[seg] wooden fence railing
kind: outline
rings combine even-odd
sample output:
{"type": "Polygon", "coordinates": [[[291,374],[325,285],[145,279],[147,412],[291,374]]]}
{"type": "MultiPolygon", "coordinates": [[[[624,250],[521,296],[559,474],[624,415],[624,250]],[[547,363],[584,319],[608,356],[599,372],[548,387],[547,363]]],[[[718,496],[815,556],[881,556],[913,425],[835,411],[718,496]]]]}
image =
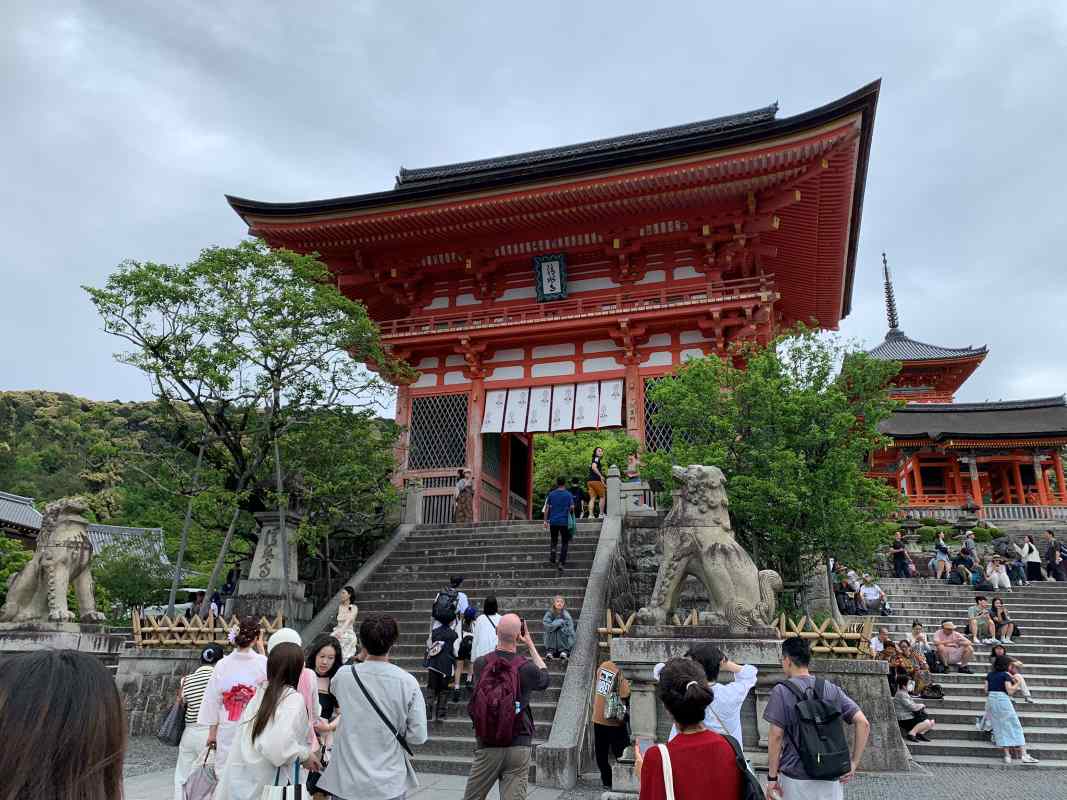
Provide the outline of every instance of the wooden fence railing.
{"type": "Polygon", "coordinates": [[[783,639],[797,637],[807,639],[811,645],[811,650],[814,655],[858,659],[870,657],[870,640],[873,628],[873,618],[867,617],[864,622],[847,626],[843,629],[831,617],[819,624],[807,616],[801,617],[799,621],[788,619],[783,613],[779,618],[777,628],[783,639]]]}
{"type": "MultiPolygon", "coordinates": [[[[181,615],[173,619],[165,615],[150,617],[142,617],[141,608],[136,608],[132,617],[133,640],[137,648],[190,648],[203,647],[213,642],[225,646],[229,646],[228,634],[234,625],[238,624],[240,618],[210,615],[205,620],[196,615],[189,619],[181,615]]],[[[266,638],[284,625],[283,616],[279,614],[273,619],[260,617],[260,626],[266,638]]]]}
{"type": "Polygon", "coordinates": [[[636,613],[631,613],[628,618],[624,620],[622,616],[613,612],[610,608],[605,611],[606,625],[597,629],[602,638],[599,643],[600,647],[610,652],[610,647],[611,641],[614,636],[623,636],[627,634],[635,621],[636,613]]]}

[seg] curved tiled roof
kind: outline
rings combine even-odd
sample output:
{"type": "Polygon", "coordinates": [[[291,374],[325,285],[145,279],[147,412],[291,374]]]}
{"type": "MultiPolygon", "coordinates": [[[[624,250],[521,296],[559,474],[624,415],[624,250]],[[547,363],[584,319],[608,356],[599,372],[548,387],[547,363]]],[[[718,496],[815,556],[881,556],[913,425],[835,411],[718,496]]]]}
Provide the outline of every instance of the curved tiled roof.
{"type": "Polygon", "coordinates": [[[988,350],[985,346],[977,348],[948,348],[917,341],[907,337],[900,329],[894,328],[888,332],[884,341],[868,352],[874,358],[890,361],[912,361],[954,359],[970,359],[987,354],[988,350]]]}
{"type": "Polygon", "coordinates": [[[396,179],[397,187],[482,173],[506,168],[531,166],[554,162],[564,162],[571,158],[601,153],[622,151],[635,147],[682,139],[686,137],[719,132],[756,125],[775,120],[779,104],[775,103],[759,109],[691,123],[575,144],[466,162],[412,169],[401,168],[396,179]]]}
{"type": "Polygon", "coordinates": [[[898,438],[927,437],[935,441],[952,437],[971,438],[1014,438],[1067,435],[1067,399],[1062,396],[999,402],[947,404],[910,404],[896,410],[889,419],[879,424],[880,432],[898,438]]]}
{"type": "Polygon", "coordinates": [[[39,530],[42,518],[42,514],[34,507],[32,498],[24,497],[5,492],[0,492],[0,525],[6,524],[17,527],[30,530],[39,530]]]}

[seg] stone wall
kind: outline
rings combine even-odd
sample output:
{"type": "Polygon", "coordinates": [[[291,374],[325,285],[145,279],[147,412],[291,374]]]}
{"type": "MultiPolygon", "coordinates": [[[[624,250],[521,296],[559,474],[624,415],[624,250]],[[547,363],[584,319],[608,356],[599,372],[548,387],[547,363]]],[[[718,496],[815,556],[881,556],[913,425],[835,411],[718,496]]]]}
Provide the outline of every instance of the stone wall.
{"type": "Polygon", "coordinates": [[[116,683],[125,706],[131,736],[144,736],[155,735],[163,718],[175,700],[180,679],[198,668],[201,649],[193,649],[131,649],[120,655],[116,677],[116,683]]]}

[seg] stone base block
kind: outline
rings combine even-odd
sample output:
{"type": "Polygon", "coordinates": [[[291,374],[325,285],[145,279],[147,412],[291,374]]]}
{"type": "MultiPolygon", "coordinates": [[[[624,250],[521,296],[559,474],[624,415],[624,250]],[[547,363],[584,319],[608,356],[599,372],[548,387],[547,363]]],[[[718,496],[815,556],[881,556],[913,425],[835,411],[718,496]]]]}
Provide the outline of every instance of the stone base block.
{"type": "Polygon", "coordinates": [[[108,625],[71,623],[42,623],[0,623],[0,653],[24,652],[42,649],[69,649],[104,657],[114,657],[119,653],[126,638],[123,634],[113,634],[108,625]]]}
{"type": "Polygon", "coordinates": [[[131,736],[147,736],[155,734],[166,713],[175,699],[181,678],[193,672],[200,665],[201,648],[191,649],[129,649],[119,657],[116,684],[125,707],[131,736]]]}
{"type": "MultiPolygon", "coordinates": [[[[273,580],[242,580],[239,584],[237,593],[228,606],[228,613],[240,616],[260,616],[271,619],[280,613],[284,614],[285,604],[284,582],[273,580]]],[[[285,624],[300,631],[314,616],[313,602],[304,599],[305,588],[303,583],[291,583],[292,589],[291,613],[286,617],[285,624]]]]}
{"type": "Polygon", "coordinates": [[[754,640],[765,641],[778,639],[778,633],[775,628],[768,626],[761,626],[743,630],[733,629],[725,625],[705,625],[689,626],[667,625],[634,625],[628,635],[636,639],[683,639],[688,641],[697,640],[718,642],[726,640],[733,641],[743,641],[754,640]]]}

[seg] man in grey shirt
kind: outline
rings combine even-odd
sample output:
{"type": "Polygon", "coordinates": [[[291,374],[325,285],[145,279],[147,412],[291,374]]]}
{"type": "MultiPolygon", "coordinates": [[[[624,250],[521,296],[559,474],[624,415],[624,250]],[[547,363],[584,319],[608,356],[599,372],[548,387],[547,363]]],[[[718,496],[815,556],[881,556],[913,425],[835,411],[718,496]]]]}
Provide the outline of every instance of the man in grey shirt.
{"type": "Polygon", "coordinates": [[[360,626],[359,638],[368,654],[365,663],[343,667],[331,681],[331,692],[337,699],[340,712],[340,725],[334,736],[333,756],[318,783],[319,789],[343,800],[399,800],[419,786],[413,767],[393,731],[405,736],[409,745],[422,745],[428,738],[425,702],[418,681],[410,674],[389,662],[388,652],[400,635],[396,621],[391,616],[371,615],[360,626]],[[368,698],[369,693],[389,724],[381,718],[368,698]],[[354,672],[358,675],[367,693],[361,688],[354,672]]]}
{"type": "MultiPolygon", "coordinates": [[[[856,726],[850,771],[837,780],[813,780],[805,771],[796,745],[797,717],[797,698],[786,686],[778,685],[773,689],[763,716],[770,725],[768,744],[768,775],[767,792],[768,800],[841,800],[843,796],[843,785],[852,779],[865,749],[870,731],[870,724],[856,703],[837,686],[825,680],[822,698],[827,703],[838,708],[845,722],[856,726]]],[[[782,666],[787,679],[804,693],[815,685],[816,679],[809,670],[811,656],[809,642],[799,637],[784,640],[782,666]]]]}

